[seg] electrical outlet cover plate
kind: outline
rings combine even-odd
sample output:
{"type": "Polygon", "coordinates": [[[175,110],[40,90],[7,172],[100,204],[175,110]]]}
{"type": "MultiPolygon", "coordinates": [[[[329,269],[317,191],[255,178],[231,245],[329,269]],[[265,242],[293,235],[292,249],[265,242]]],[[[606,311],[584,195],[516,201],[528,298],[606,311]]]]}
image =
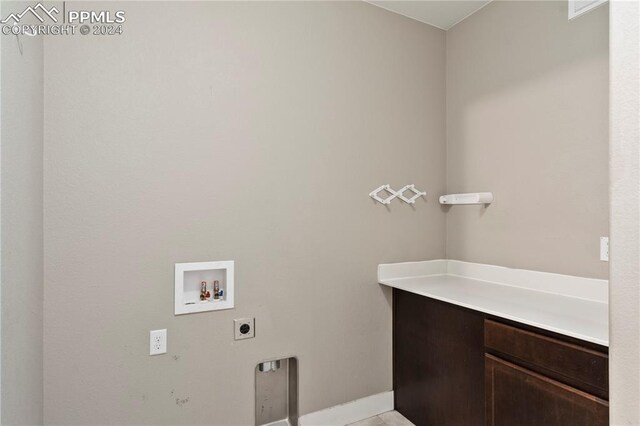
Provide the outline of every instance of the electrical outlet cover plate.
{"type": "Polygon", "coordinates": [[[255,337],[255,318],[245,318],[243,319],[234,319],[234,340],[238,340],[247,339],[255,337]]]}
{"type": "Polygon", "coordinates": [[[150,350],[148,354],[153,355],[165,354],[167,351],[167,329],[162,329],[160,330],[154,330],[150,331],[150,350]]]}
{"type": "Polygon", "coordinates": [[[600,260],[608,262],[609,260],[609,238],[607,237],[601,237],[600,240],[600,260]]]}

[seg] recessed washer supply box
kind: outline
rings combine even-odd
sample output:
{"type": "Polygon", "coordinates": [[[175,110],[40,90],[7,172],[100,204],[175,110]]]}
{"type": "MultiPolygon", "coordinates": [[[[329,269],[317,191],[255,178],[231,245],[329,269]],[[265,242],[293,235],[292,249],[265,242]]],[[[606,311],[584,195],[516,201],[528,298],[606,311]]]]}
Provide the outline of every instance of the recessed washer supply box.
{"type": "Polygon", "coordinates": [[[230,309],[234,308],[234,261],[214,261],[208,262],[175,263],[175,315],[230,309]],[[204,280],[207,284],[207,289],[211,295],[208,300],[200,300],[201,284],[204,280]],[[214,299],[213,284],[216,279],[219,283],[219,287],[223,292],[223,296],[219,299],[214,299]]]}

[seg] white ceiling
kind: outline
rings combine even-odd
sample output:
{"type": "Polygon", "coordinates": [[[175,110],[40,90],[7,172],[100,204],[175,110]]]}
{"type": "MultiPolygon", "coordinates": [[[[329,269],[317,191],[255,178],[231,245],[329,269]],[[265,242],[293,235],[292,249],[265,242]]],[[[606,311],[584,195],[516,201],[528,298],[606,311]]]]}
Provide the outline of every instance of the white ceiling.
{"type": "Polygon", "coordinates": [[[385,9],[408,17],[434,26],[444,30],[449,30],[453,26],[483,7],[492,0],[410,0],[406,1],[402,0],[364,0],[369,3],[385,9]]]}

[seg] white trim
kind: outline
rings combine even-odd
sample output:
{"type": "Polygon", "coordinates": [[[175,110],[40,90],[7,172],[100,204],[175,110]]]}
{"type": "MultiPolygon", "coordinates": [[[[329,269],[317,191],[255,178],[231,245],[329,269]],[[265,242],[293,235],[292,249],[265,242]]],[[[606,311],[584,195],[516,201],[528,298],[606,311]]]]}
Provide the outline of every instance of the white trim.
{"type": "Polygon", "coordinates": [[[304,415],[299,418],[299,426],[340,426],[349,424],[381,414],[390,411],[394,410],[393,391],[388,391],[325,409],[304,415]]]}

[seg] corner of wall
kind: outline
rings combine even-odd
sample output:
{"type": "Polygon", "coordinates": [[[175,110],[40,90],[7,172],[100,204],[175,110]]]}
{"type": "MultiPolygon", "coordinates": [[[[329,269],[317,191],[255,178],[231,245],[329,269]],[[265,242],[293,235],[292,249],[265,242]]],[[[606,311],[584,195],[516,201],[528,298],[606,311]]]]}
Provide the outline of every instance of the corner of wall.
{"type": "Polygon", "coordinates": [[[640,304],[640,249],[639,245],[640,233],[640,156],[640,79],[638,73],[640,66],[640,5],[636,2],[612,1],[610,5],[610,91],[610,192],[611,196],[610,207],[611,248],[610,271],[610,424],[615,425],[640,425],[640,336],[637,331],[640,324],[640,314],[638,308],[640,304]]]}
{"type": "MultiPolygon", "coordinates": [[[[0,65],[0,104],[2,127],[0,138],[0,274],[0,366],[0,424],[43,424],[43,302],[42,297],[44,284],[43,271],[43,156],[43,37],[22,37],[20,52],[15,37],[2,37],[0,65]]],[[[3,15],[10,6],[5,2],[2,7],[3,15]]],[[[16,2],[16,7],[23,7],[22,3],[16,2]]]]}

